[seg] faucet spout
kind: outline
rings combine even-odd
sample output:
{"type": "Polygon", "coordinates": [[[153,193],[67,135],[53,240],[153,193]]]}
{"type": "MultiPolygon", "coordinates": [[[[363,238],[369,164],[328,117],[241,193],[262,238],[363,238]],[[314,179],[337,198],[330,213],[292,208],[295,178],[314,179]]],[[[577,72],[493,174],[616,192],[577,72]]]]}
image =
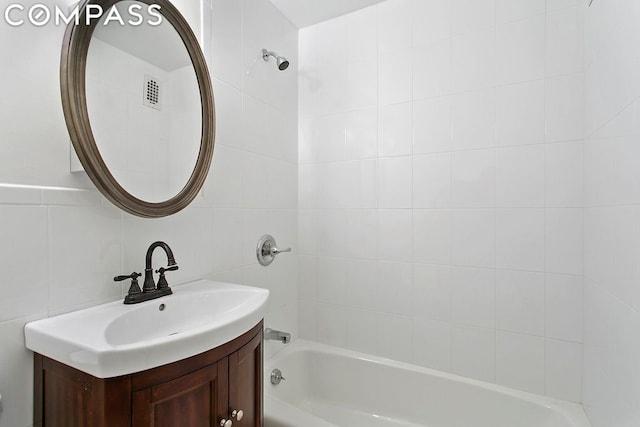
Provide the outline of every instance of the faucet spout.
{"type": "Polygon", "coordinates": [[[291,340],[291,334],[286,332],[270,329],[272,328],[267,328],[264,332],[264,340],[273,340],[280,341],[284,344],[288,344],[291,340]]]}
{"type": "Polygon", "coordinates": [[[161,241],[157,241],[152,243],[148,249],[146,254],[145,265],[145,277],[143,287],[143,292],[151,292],[157,289],[155,283],[153,276],[152,256],[155,249],[159,247],[162,248],[167,256],[168,262],[168,267],[177,266],[173,253],[171,249],[167,243],[161,241]]]}

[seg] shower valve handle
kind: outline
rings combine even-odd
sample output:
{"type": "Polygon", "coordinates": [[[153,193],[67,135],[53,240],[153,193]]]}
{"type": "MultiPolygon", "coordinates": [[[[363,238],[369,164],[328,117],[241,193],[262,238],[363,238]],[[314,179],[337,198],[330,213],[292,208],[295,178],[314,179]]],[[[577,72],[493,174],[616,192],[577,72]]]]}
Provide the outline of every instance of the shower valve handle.
{"type": "Polygon", "coordinates": [[[274,256],[280,254],[280,253],[291,252],[292,250],[291,248],[281,249],[280,249],[276,247],[271,247],[270,251],[272,256],[273,254],[274,256]]]}

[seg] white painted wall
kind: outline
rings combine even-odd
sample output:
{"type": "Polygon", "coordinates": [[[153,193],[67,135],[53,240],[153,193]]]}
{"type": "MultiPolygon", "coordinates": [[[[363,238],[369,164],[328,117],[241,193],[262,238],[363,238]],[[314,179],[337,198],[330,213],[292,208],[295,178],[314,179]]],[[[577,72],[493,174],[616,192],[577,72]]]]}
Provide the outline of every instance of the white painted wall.
{"type": "MultiPolygon", "coordinates": [[[[272,291],[266,325],[297,334],[297,253],[283,255],[267,270],[255,261],[255,245],[262,234],[272,233],[283,245],[297,246],[297,73],[281,73],[271,64],[251,60],[259,57],[263,40],[297,63],[297,30],[266,0],[215,0],[207,7],[204,21],[210,23],[211,36],[203,41],[211,52],[218,130],[213,166],[202,197],[180,214],[161,220],[144,220],[119,212],[92,189],[89,180],[69,173],[69,141],[60,104],[58,73],[63,28],[26,26],[15,29],[0,21],[0,51],[4,55],[0,72],[0,183],[68,187],[64,190],[0,186],[0,256],[3,279],[0,283],[0,392],[4,409],[0,417],[0,427],[26,427],[32,425],[32,356],[24,349],[23,326],[27,321],[123,298],[127,287],[112,283],[113,275],[143,269],[145,250],[155,240],[166,240],[173,249],[181,268],[169,278],[174,286],[202,276],[265,287],[272,291]]],[[[267,356],[280,348],[278,343],[267,343],[267,356]]],[[[158,253],[154,265],[165,262],[158,253]]],[[[2,1],[2,10],[10,2],[2,1]]]]}
{"type": "Polygon", "coordinates": [[[582,1],[506,0],[389,0],[374,6],[300,31],[300,108],[299,195],[300,217],[300,330],[303,337],[573,401],[581,401],[582,353],[583,90],[582,1]]]}
{"type": "Polygon", "coordinates": [[[639,149],[640,125],[640,62],[637,49],[640,38],[640,5],[637,1],[625,0],[611,2],[595,0],[592,7],[585,10],[585,95],[586,99],[585,184],[586,192],[584,257],[585,279],[584,404],[594,427],[628,427],[640,425],[640,338],[640,272],[637,267],[640,254],[639,216],[640,212],[639,149]]]}

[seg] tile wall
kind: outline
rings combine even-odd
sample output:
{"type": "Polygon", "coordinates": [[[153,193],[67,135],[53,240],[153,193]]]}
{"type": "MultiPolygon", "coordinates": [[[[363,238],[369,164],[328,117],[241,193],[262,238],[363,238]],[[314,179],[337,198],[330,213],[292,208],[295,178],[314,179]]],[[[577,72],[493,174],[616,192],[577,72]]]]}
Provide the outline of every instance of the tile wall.
{"type": "Polygon", "coordinates": [[[592,7],[585,10],[585,115],[585,214],[584,256],[585,294],[584,370],[584,405],[594,427],[628,427],[640,425],[640,373],[638,362],[640,358],[640,272],[638,265],[640,254],[640,230],[638,226],[640,215],[640,175],[639,171],[640,139],[640,60],[637,47],[640,40],[640,3],[628,0],[612,2],[594,0],[592,7]]]}
{"type": "MultiPolygon", "coordinates": [[[[14,28],[0,23],[0,50],[12,60],[0,67],[0,116],[3,120],[0,129],[0,256],[3,276],[0,282],[0,392],[4,409],[0,417],[0,427],[26,427],[32,425],[32,356],[24,347],[23,326],[28,321],[122,298],[127,289],[110,281],[114,275],[143,268],[145,250],[155,240],[165,240],[172,246],[181,268],[169,278],[174,285],[205,277],[266,287],[272,292],[266,325],[297,333],[297,252],[281,256],[268,270],[256,264],[255,245],[262,234],[272,233],[282,245],[297,246],[297,73],[280,73],[273,64],[262,63],[261,50],[264,46],[286,55],[293,63],[297,63],[297,30],[266,0],[215,0],[205,6],[205,49],[210,55],[217,110],[217,138],[213,166],[203,194],[191,207],[173,217],[157,220],[137,219],[114,208],[97,193],[85,177],[69,173],[69,143],[59,98],[58,63],[64,29],[55,26],[14,28]]],[[[280,347],[269,342],[265,354],[270,355],[280,347]]],[[[158,252],[155,265],[165,262],[158,252]]]]}
{"type": "Polygon", "coordinates": [[[583,29],[584,1],[568,0],[388,0],[376,6],[300,30],[299,122],[299,228],[300,248],[299,287],[301,336],[336,345],[572,401],[581,402],[583,329],[583,140],[584,120],[583,29]]]}

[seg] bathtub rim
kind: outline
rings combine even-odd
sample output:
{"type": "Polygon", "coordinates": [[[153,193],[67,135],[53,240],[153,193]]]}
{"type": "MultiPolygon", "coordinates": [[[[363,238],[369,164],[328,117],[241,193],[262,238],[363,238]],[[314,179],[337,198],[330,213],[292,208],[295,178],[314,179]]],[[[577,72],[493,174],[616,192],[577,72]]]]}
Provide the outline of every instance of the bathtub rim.
{"type": "Polygon", "coordinates": [[[351,358],[377,364],[385,365],[394,368],[414,372],[464,384],[502,395],[506,395],[558,412],[563,415],[572,423],[572,427],[592,427],[582,405],[578,403],[566,401],[551,397],[514,389],[504,386],[429,368],[365,353],[298,338],[290,343],[283,349],[265,360],[264,368],[265,382],[265,394],[269,394],[271,398],[281,400],[268,392],[272,386],[269,377],[272,369],[277,368],[282,369],[282,364],[278,365],[284,358],[293,353],[302,352],[311,352],[351,358]]]}

